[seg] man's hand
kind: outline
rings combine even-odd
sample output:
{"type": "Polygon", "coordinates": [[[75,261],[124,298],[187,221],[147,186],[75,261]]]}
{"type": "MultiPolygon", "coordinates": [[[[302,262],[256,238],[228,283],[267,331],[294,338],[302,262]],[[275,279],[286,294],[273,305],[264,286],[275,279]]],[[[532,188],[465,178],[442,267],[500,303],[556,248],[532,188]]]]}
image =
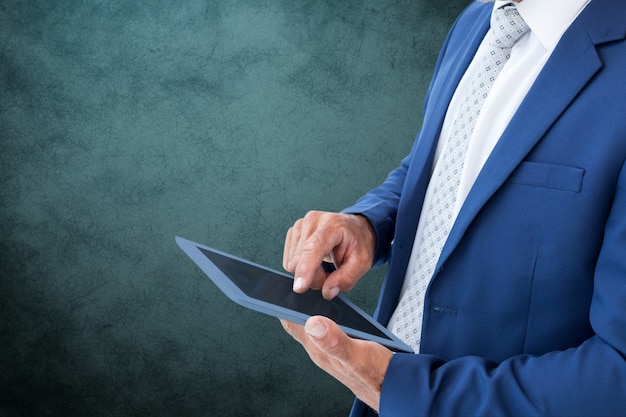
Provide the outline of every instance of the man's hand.
{"type": "Polygon", "coordinates": [[[351,390],[359,399],[378,412],[382,384],[393,353],[383,346],[374,342],[349,338],[332,320],[325,317],[315,316],[310,318],[304,326],[299,325],[283,320],[281,322],[286,331],[303,346],[315,364],[324,370],[351,390]]]}
{"type": "Polygon", "coordinates": [[[375,247],[375,233],[370,223],[364,216],[356,215],[311,211],[302,219],[298,220],[288,232],[285,242],[283,262],[283,267],[294,274],[294,292],[302,293],[310,289],[321,289],[325,299],[332,299],[341,292],[349,291],[356,283],[372,266],[375,247]],[[339,267],[335,272],[328,274],[320,267],[323,260],[328,260],[332,251],[339,267]]]}

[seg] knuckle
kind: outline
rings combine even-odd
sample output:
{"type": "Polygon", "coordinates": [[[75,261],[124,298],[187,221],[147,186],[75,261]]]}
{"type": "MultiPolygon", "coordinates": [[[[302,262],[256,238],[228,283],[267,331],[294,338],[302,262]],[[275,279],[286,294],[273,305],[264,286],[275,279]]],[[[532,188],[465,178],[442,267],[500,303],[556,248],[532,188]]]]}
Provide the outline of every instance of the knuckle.
{"type": "Polygon", "coordinates": [[[302,218],[295,221],[293,226],[289,229],[291,230],[295,230],[300,229],[304,221],[302,218]]]}
{"type": "Polygon", "coordinates": [[[304,220],[307,221],[313,220],[319,218],[321,212],[316,210],[311,210],[306,213],[304,217],[304,220]]]}
{"type": "Polygon", "coordinates": [[[344,356],[345,348],[344,344],[340,343],[339,338],[335,336],[331,336],[324,340],[320,347],[322,349],[327,353],[334,357],[341,358],[344,356]]]}
{"type": "Polygon", "coordinates": [[[302,247],[302,251],[305,252],[315,252],[320,247],[321,243],[319,238],[317,235],[313,235],[303,243],[302,247]]]}

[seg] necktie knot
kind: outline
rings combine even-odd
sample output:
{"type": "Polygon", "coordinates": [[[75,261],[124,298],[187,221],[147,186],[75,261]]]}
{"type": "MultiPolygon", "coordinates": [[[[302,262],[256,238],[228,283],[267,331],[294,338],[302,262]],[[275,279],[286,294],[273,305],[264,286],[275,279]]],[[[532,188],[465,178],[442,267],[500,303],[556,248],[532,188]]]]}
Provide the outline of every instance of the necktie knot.
{"type": "Polygon", "coordinates": [[[491,19],[490,41],[489,42],[492,46],[504,49],[509,49],[530,29],[525,22],[514,5],[510,4],[495,10],[491,19]]]}

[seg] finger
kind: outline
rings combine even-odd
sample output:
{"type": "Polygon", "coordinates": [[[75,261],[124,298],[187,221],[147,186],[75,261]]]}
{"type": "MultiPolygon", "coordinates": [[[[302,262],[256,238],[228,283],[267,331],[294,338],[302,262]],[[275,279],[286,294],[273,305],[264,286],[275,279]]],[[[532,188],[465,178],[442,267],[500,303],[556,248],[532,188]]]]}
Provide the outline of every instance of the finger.
{"type": "MultiPolygon", "coordinates": [[[[341,372],[336,371],[343,368],[340,361],[319,347],[325,345],[321,340],[331,340],[324,337],[318,332],[322,331],[317,327],[315,323],[309,325],[309,329],[311,335],[307,333],[306,325],[304,326],[282,319],[281,323],[286,332],[303,347],[311,359],[316,365],[325,370],[340,381],[342,380],[341,372]]],[[[323,327],[324,330],[329,327],[323,327]]]]}
{"type": "Polygon", "coordinates": [[[300,342],[305,334],[304,326],[300,325],[284,319],[280,319],[281,324],[285,331],[295,339],[300,342]]]}
{"type": "Polygon", "coordinates": [[[368,271],[371,266],[371,261],[363,254],[353,250],[343,248],[341,245],[335,249],[335,253],[342,254],[337,263],[338,267],[334,272],[329,275],[323,284],[322,288],[322,294],[325,299],[330,300],[339,294],[350,291],[362,276],[368,271]]]}
{"type": "Polygon", "coordinates": [[[284,319],[280,319],[281,324],[284,329],[291,337],[302,345],[312,358],[319,350],[311,340],[311,338],[306,334],[305,326],[284,319]],[[311,352],[312,349],[315,352],[311,352]]]}
{"type": "Polygon", "coordinates": [[[351,356],[350,352],[353,340],[344,333],[334,321],[322,316],[315,316],[308,319],[304,327],[304,330],[309,338],[316,346],[320,350],[340,361],[348,360],[351,356]]]}
{"type": "Polygon", "coordinates": [[[302,235],[302,229],[303,219],[300,219],[294,223],[294,224],[288,231],[286,236],[283,254],[283,265],[284,269],[290,272],[293,272],[297,263],[297,256],[300,244],[300,240],[302,235]]]}
{"type": "MultiPolygon", "coordinates": [[[[296,222],[293,227],[288,230],[283,251],[283,267],[290,272],[294,272],[301,260],[302,246],[306,247],[307,238],[311,234],[315,234],[317,222],[318,213],[309,213],[305,219],[301,219],[296,222]]],[[[321,268],[317,268],[317,264],[313,263],[313,271],[309,272],[304,272],[306,279],[302,276],[296,275],[293,287],[295,291],[300,293],[304,292],[310,288],[318,290],[321,289],[327,275],[321,268]]]]}
{"type": "Polygon", "coordinates": [[[346,353],[346,347],[349,343],[350,339],[339,327],[334,321],[322,316],[315,316],[308,319],[304,326],[304,330],[318,348],[331,355],[339,359],[345,357],[349,357],[346,353]]]}
{"type": "Polygon", "coordinates": [[[340,268],[328,275],[326,280],[323,283],[321,289],[322,295],[325,299],[330,301],[340,294],[350,291],[356,283],[357,277],[348,270],[344,268],[340,268]]]}
{"type": "Polygon", "coordinates": [[[286,270],[293,273],[298,264],[303,246],[306,242],[317,229],[320,215],[318,212],[313,211],[308,213],[305,217],[296,221],[293,226],[289,229],[286,237],[283,258],[283,265],[286,270]]]}
{"type": "Polygon", "coordinates": [[[281,324],[286,332],[308,349],[312,344],[315,348],[340,360],[350,358],[348,345],[354,340],[349,337],[340,329],[338,325],[328,318],[321,316],[313,316],[308,319],[304,326],[295,323],[284,319],[280,319],[281,324]]]}
{"type": "Polygon", "coordinates": [[[294,283],[294,291],[301,293],[311,288],[316,289],[321,289],[324,282],[328,276],[321,266],[324,259],[335,245],[332,235],[328,234],[327,229],[319,229],[312,234],[302,245],[299,252],[299,256],[294,271],[295,280],[294,283]]]}
{"type": "Polygon", "coordinates": [[[289,272],[293,272],[293,269],[291,267],[291,262],[292,256],[293,251],[294,237],[298,232],[296,229],[295,223],[287,232],[284,245],[283,254],[283,268],[289,272]]]}

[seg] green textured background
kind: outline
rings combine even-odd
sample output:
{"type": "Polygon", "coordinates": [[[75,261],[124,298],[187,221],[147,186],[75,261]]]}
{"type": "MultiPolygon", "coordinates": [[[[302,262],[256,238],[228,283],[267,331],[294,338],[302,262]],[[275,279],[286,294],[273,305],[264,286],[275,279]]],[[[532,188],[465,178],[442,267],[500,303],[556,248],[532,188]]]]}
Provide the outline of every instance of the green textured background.
{"type": "MultiPolygon", "coordinates": [[[[91,0],[0,0],[0,416],[114,416],[137,415],[180,416],[344,416],[352,405],[351,393],[311,364],[302,349],[284,333],[277,320],[244,309],[227,300],[177,247],[173,238],[178,235],[281,269],[283,237],[291,223],[311,209],[340,210],[382,180],[407,152],[419,127],[423,99],[439,48],[449,26],[468,0],[444,2],[425,0],[374,1],[236,0],[125,1],[91,0]]],[[[373,271],[349,296],[372,313],[384,270],[373,271]]]]}

